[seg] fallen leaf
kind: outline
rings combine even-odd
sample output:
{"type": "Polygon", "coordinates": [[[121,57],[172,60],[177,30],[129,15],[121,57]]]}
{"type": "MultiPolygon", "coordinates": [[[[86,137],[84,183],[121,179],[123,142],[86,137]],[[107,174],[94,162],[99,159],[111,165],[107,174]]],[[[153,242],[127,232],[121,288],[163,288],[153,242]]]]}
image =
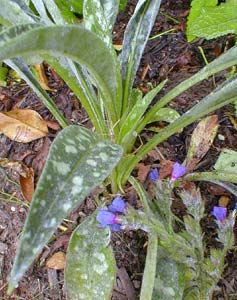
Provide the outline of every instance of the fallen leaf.
{"type": "Polygon", "coordinates": [[[29,202],[33,201],[32,200],[33,195],[34,191],[34,172],[33,168],[29,168],[27,174],[27,176],[24,176],[20,175],[20,183],[22,192],[24,199],[28,201],[29,202]]]}
{"type": "Polygon", "coordinates": [[[113,45],[116,51],[121,51],[122,49],[122,45],[120,44],[115,44],[113,45]]]}
{"type": "Polygon", "coordinates": [[[230,201],[230,198],[227,196],[221,196],[219,200],[218,201],[219,206],[226,207],[227,207],[230,201]]]}
{"type": "Polygon", "coordinates": [[[232,114],[228,114],[228,116],[232,124],[237,131],[237,118],[236,117],[231,115],[232,114]]]}
{"type": "Polygon", "coordinates": [[[54,121],[46,121],[48,127],[56,131],[60,129],[60,126],[58,122],[54,121]]]}
{"type": "Polygon", "coordinates": [[[149,165],[145,165],[144,163],[139,163],[137,166],[137,171],[138,169],[137,176],[138,180],[142,183],[144,183],[147,177],[149,172],[150,172],[151,168],[149,165]]]}
{"type": "Polygon", "coordinates": [[[169,160],[161,160],[160,165],[159,171],[159,175],[160,179],[162,179],[166,177],[171,175],[173,167],[174,162],[169,160]]]}
{"type": "Polygon", "coordinates": [[[218,185],[212,183],[208,183],[207,181],[206,186],[208,193],[210,193],[210,194],[219,196],[222,195],[228,195],[228,193],[225,188],[221,187],[218,185]]]}
{"type": "Polygon", "coordinates": [[[56,91],[56,90],[49,87],[48,84],[48,80],[45,74],[45,72],[43,64],[37,64],[35,65],[34,66],[34,67],[37,73],[37,77],[42,88],[49,91],[56,91]]]}
{"type": "Polygon", "coordinates": [[[152,164],[156,161],[160,161],[161,157],[162,159],[162,154],[156,150],[152,150],[148,152],[145,159],[147,162],[148,160],[150,164],[152,164]]]}
{"type": "Polygon", "coordinates": [[[18,142],[27,143],[32,141],[43,137],[47,135],[48,131],[47,124],[36,111],[28,109],[22,110],[24,109],[16,109],[11,111],[3,113],[4,112],[0,112],[0,131],[4,134],[10,139],[18,142]]]}
{"type": "Polygon", "coordinates": [[[63,270],[65,265],[66,257],[65,253],[61,252],[56,252],[58,253],[55,253],[52,257],[47,260],[46,265],[47,268],[58,270],[63,270]]]}
{"type": "Polygon", "coordinates": [[[34,171],[32,167],[29,168],[24,164],[20,162],[16,161],[11,161],[6,158],[2,159],[0,159],[0,167],[4,168],[8,168],[14,171],[18,174],[19,174],[21,188],[23,196],[27,201],[31,202],[34,191],[34,171]]]}
{"type": "Polygon", "coordinates": [[[2,158],[4,159],[0,159],[0,166],[3,168],[9,168],[13,170],[19,174],[20,176],[27,177],[29,176],[29,172],[30,172],[28,167],[22,163],[21,162],[8,160],[7,158],[2,158]]]}
{"type": "Polygon", "coordinates": [[[218,125],[218,117],[217,115],[213,115],[204,119],[200,122],[199,123],[193,132],[192,135],[189,148],[187,155],[186,162],[187,172],[189,172],[193,170],[208,151],[210,148],[217,133],[218,125]]]}

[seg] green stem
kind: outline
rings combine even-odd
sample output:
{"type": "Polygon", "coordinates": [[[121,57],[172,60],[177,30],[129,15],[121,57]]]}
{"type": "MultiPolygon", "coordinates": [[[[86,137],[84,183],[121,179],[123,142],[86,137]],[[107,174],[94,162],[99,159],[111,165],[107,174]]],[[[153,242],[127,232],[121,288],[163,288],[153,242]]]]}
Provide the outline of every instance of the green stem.
{"type": "Polygon", "coordinates": [[[235,173],[226,172],[225,170],[221,171],[203,172],[192,173],[185,176],[185,179],[191,181],[224,181],[228,182],[237,183],[237,174],[235,173]]]}
{"type": "Polygon", "coordinates": [[[143,275],[141,291],[140,296],[140,300],[151,300],[152,298],[153,291],[155,282],[156,270],[157,253],[158,245],[158,239],[156,234],[152,233],[151,232],[148,236],[148,243],[146,260],[145,267],[143,275]]]}
{"type": "Polygon", "coordinates": [[[161,33],[156,35],[149,38],[149,40],[153,40],[164,35],[174,31],[176,31],[176,29],[174,28],[167,30],[161,33]]]}
{"type": "Polygon", "coordinates": [[[117,171],[115,167],[112,172],[110,177],[111,179],[111,189],[113,194],[117,194],[118,192],[117,177],[117,171]]]}

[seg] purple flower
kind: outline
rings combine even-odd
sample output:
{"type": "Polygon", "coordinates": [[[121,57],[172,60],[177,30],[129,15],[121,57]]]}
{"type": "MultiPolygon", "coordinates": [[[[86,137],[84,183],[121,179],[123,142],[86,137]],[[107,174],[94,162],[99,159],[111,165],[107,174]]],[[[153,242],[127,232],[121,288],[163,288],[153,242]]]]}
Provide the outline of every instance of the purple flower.
{"type": "Polygon", "coordinates": [[[159,179],[159,173],[157,168],[153,169],[149,174],[149,179],[153,181],[155,181],[159,179]]]}
{"type": "Polygon", "coordinates": [[[172,172],[171,177],[172,180],[176,180],[181,177],[185,174],[187,170],[185,166],[177,162],[175,163],[174,163],[172,172]]]}
{"type": "Polygon", "coordinates": [[[212,212],[212,213],[216,218],[218,220],[222,222],[225,221],[227,212],[227,208],[225,207],[214,206],[212,212]]]}
{"type": "Polygon", "coordinates": [[[116,232],[121,230],[121,225],[119,224],[114,224],[110,225],[112,231],[116,231],[116,232]]]}
{"type": "Polygon", "coordinates": [[[103,228],[107,226],[108,225],[112,225],[117,224],[119,223],[118,218],[116,214],[105,209],[101,209],[98,213],[96,218],[99,223],[100,223],[100,227],[103,228]]]}
{"type": "Polygon", "coordinates": [[[112,212],[114,212],[125,213],[126,205],[124,201],[121,196],[116,196],[113,200],[111,205],[108,206],[109,210],[112,212]]]}

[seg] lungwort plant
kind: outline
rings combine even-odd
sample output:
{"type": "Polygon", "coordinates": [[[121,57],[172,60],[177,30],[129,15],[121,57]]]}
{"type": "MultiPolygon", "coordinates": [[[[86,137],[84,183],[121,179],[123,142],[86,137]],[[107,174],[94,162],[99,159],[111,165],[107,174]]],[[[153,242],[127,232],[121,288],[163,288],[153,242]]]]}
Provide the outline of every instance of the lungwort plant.
{"type": "Polygon", "coordinates": [[[201,300],[208,300],[213,299],[213,292],[219,289],[217,285],[223,272],[225,265],[225,257],[227,253],[233,246],[234,235],[233,228],[235,221],[235,210],[227,216],[227,207],[213,206],[212,215],[216,218],[217,227],[212,227],[219,239],[216,242],[218,249],[211,248],[207,246],[201,226],[202,220],[207,217],[200,191],[193,186],[191,190],[179,192],[186,209],[185,214],[181,219],[174,215],[171,208],[173,206],[174,198],[172,192],[175,185],[175,181],[185,172],[185,166],[175,163],[173,169],[171,179],[160,180],[158,174],[150,176],[154,182],[155,194],[153,202],[140,184],[134,177],[129,180],[135,187],[143,204],[144,212],[137,211],[130,207],[127,208],[126,215],[120,222],[122,227],[133,229],[142,229],[148,232],[148,245],[146,261],[141,291],[140,300],[154,299],[201,300]]]}
{"type": "MultiPolygon", "coordinates": [[[[195,84],[218,72],[237,64],[237,48],[233,47],[192,77],[182,82],[163,96],[152,106],[150,105],[165,84],[164,81],[144,96],[140,90],[132,87],[144,48],[159,10],[161,0],[139,0],[125,31],[121,54],[118,57],[112,42],[112,30],[118,12],[119,0],[85,0],[83,4],[83,23],[69,26],[53,0],[32,0],[29,7],[24,0],[1,0],[0,18],[2,25],[0,36],[0,59],[19,73],[40,98],[61,125],[63,129],[53,143],[41,177],[38,183],[20,241],[10,280],[9,292],[15,287],[24,273],[47,242],[64,217],[87,196],[92,189],[107,178],[105,185],[115,194],[123,188],[135,166],[151,149],[184,127],[205,115],[233,101],[237,92],[237,81],[235,77],[225,82],[186,113],[180,116],[176,113],[177,118],[147,142],[137,149],[133,148],[138,137],[147,125],[157,120],[167,120],[174,111],[165,106],[177,96],[195,84]],[[27,64],[46,60],[57,72],[74,92],[84,107],[94,127],[94,133],[80,126],[70,125],[48,95],[41,87],[27,64]]],[[[115,266],[111,248],[108,244],[108,231],[99,229],[94,215],[83,223],[75,230],[70,243],[65,274],[67,299],[109,299],[115,274],[115,266]]]]}

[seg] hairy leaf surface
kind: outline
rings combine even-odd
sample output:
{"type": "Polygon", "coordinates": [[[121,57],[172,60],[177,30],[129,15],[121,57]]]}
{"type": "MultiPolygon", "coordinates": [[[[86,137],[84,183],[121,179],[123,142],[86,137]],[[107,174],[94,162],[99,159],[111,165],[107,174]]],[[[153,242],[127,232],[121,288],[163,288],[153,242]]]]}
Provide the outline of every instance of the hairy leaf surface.
{"type": "Polygon", "coordinates": [[[77,126],[67,126],[57,137],[53,143],[45,166],[37,187],[32,203],[23,231],[14,265],[12,272],[11,285],[15,286],[34,259],[39,252],[48,241],[55,229],[74,207],[84,200],[88,193],[107,177],[118,162],[122,154],[122,150],[120,146],[113,144],[109,141],[101,139],[90,131],[84,128],[77,126]]]}
{"type": "Polygon", "coordinates": [[[116,69],[114,59],[104,43],[93,33],[79,26],[54,26],[50,26],[32,29],[21,34],[13,36],[15,32],[18,32],[23,26],[17,26],[3,32],[0,36],[0,60],[4,60],[10,58],[27,54],[49,54],[55,56],[60,55],[64,55],[71,59],[76,61],[87,67],[89,71],[93,74],[99,88],[107,101],[107,105],[113,107],[116,96],[116,69]],[[78,39],[83,42],[78,43],[78,39]]]}
{"type": "Polygon", "coordinates": [[[120,62],[121,73],[124,89],[124,104],[123,111],[125,111],[127,107],[127,103],[129,102],[130,95],[133,83],[140,61],[143,52],[151,30],[158,12],[160,6],[161,0],[140,0],[138,3],[134,13],[127,26],[124,37],[122,52],[119,58],[120,62]]]}
{"type": "Polygon", "coordinates": [[[23,7],[19,5],[16,1],[8,0],[1,0],[0,20],[0,24],[1,23],[8,26],[12,24],[28,23],[33,22],[34,22],[34,18],[28,15],[27,13],[29,9],[24,5],[25,10],[23,10],[23,7]]]}
{"type": "Polygon", "coordinates": [[[210,0],[206,1],[202,0],[192,0],[192,8],[188,19],[187,28],[187,36],[189,41],[191,41],[196,37],[205,37],[206,39],[210,39],[230,33],[237,33],[237,0],[230,0],[225,3],[221,3],[221,5],[217,6],[218,0],[210,0]]]}
{"type": "Polygon", "coordinates": [[[113,254],[112,248],[109,244],[109,228],[99,229],[94,215],[85,220],[85,221],[76,228],[71,238],[67,255],[65,274],[66,288],[67,300],[95,300],[100,299],[107,300],[111,300],[111,293],[116,274],[115,261],[113,254]]]}

